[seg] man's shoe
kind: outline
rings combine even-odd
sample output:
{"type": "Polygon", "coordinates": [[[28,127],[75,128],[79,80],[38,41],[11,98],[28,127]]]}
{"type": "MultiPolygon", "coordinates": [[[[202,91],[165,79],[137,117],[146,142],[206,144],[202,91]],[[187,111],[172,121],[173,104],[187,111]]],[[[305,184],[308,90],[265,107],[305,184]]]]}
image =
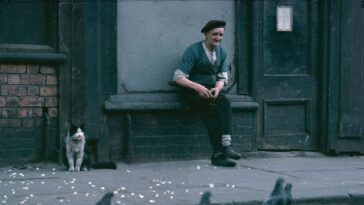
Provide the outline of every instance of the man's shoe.
{"type": "Polygon", "coordinates": [[[218,153],[214,153],[211,158],[211,164],[216,166],[229,167],[235,167],[236,165],[236,163],[227,159],[226,155],[220,152],[216,152],[218,153]]]}
{"type": "Polygon", "coordinates": [[[242,157],[241,153],[236,152],[231,145],[227,145],[229,146],[223,146],[223,153],[229,158],[233,159],[238,160],[242,157]]]}

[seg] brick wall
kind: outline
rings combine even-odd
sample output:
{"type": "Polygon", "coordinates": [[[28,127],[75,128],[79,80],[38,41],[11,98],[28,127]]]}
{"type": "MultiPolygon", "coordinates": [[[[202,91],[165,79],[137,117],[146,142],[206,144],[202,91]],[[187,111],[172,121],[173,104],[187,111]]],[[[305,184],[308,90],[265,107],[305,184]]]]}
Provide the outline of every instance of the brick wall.
{"type": "Polygon", "coordinates": [[[41,157],[42,150],[42,146],[44,142],[44,121],[42,117],[44,114],[48,114],[50,118],[50,126],[48,126],[48,142],[47,149],[54,149],[56,140],[55,128],[58,112],[58,99],[57,76],[55,68],[49,66],[29,65],[0,65],[0,126],[1,132],[0,139],[0,161],[27,161],[36,160],[41,157]]]}
{"type": "MultiPolygon", "coordinates": [[[[115,160],[123,159],[132,162],[174,160],[199,159],[208,159],[212,152],[207,133],[201,119],[197,116],[187,111],[181,111],[174,110],[170,111],[133,112],[129,113],[129,120],[125,113],[109,115],[110,141],[112,158],[115,160]]],[[[255,134],[255,112],[251,111],[235,111],[232,118],[233,124],[232,137],[235,148],[240,151],[252,151],[253,141],[255,134]]]]}

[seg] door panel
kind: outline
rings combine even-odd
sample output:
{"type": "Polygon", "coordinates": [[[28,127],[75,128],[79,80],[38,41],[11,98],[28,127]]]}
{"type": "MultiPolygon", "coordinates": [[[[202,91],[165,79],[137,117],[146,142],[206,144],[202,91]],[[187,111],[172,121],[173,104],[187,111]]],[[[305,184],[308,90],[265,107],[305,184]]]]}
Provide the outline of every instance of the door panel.
{"type": "Polygon", "coordinates": [[[329,78],[329,89],[331,93],[329,96],[329,109],[336,112],[328,112],[329,131],[328,138],[328,151],[333,151],[337,153],[344,152],[355,152],[364,153],[364,95],[364,40],[364,16],[363,1],[359,0],[343,0],[334,2],[331,9],[331,27],[330,34],[331,38],[330,47],[329,78]]]}
{"type": "Polygon", "coordinates": [[[316,150],[317,148],[317,81],[316,54],[316,27],[317,11],[316,1],[306,1],[298,0],[284,1],[277,0],[273,1],[255,1],[255,5],[258,9],[254,17],[254,26],[256,34],[253,41],[257,43],[256,52],[254,52],[254,67],[256,84],[256,96],[261,108],[258,112],[258,132],[257,143],[258,149],[269,150],[316,150]],[[292,31],[288,32],[278,32],[276,28],[277,19],[276,21],[277,6],[291,6],[293,13],[293,24],[292,31]]]}

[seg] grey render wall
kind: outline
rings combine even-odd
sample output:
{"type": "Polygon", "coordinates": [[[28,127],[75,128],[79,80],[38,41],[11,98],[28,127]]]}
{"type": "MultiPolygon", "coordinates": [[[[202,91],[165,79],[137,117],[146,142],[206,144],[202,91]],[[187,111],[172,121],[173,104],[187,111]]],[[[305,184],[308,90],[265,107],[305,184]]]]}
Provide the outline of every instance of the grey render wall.
{"type": "Polygon", "coordinates": [[[227,25],[223,42],[223,46],[226,50],[228,54],[228,62],[233,68],[235,21],[235,0],[229,0],[220,1],[212,0],[198,0],[190,1],[174,0],[154,1],[150,0],[132,1],[118,1],[117,22],[117,41],[118,93],[135,92],[169,91],[175,89],[167,84],[172,78],[173,71],[178,67],[180,59],[186,47],[195,42],[203,40],[204,36],[200,31],[203,26],[208,20],[215,19],[222,19],[226,21],[227,25]]]}

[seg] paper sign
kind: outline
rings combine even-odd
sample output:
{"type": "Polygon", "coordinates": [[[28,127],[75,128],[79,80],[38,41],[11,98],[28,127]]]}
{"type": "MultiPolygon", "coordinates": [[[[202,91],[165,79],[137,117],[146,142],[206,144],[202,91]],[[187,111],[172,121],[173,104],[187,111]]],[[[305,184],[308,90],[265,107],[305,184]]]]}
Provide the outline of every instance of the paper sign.
{"type": "Polygon", "coordinates": [[[289,32],[292,31],[293,17],[292,7],[286,6],[278,6],[277,9],[277,31],[289,32]]]}

